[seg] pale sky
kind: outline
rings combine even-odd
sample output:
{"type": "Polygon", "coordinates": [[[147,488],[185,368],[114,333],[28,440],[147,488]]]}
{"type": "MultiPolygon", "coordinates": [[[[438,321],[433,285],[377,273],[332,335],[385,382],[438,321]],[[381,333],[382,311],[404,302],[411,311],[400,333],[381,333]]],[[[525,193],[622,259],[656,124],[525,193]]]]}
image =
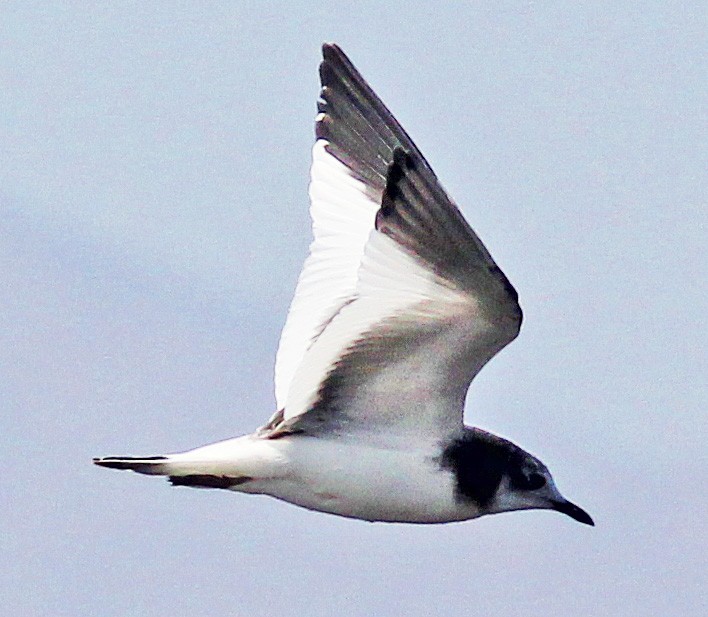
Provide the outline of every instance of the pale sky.
{"type": "Polygon", "coordinates": [[[93,3],[4,2],[0,10],[0,284],[5,291],[0,302],[0,595],[6,615],[68,617],[372,616],[690,616],[705,610],[707,559],[707,309],[707,11],[703,2],[553,3],[307,2],[133,2],[93,3]],[[338,42],[409,132],[520,294],[525,320],[520,337],[487,366],[472,386],[465,420],[511,439],[545,460],[564,494],[594,516],[594,529],[552,512],[520,512],[439,526],[372,524],[307,511],[266,497],[172,488],[164,480],[94,468],[92,456],[173,452],[252,431],[274,411],[272,369],[279,333],[310,238],[307,188],[321,42],[338,42]]]}

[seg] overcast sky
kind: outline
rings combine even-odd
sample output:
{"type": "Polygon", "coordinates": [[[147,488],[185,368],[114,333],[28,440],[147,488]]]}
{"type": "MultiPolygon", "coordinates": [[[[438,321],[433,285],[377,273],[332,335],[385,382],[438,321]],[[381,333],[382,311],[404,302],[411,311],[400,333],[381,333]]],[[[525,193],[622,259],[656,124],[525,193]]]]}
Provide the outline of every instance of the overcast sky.
{"type": "Polygon", "coordinates": [[[707,588],[707,361],[707,14],[704,2],[595,2],[585,6],[545,2],[444,3],[388,2],[134,2],[92,3],[4,2],[0,10],[0,317],[0,594],[6,615],[131,617],[306,616],[690,616],[704,611],[707,588]],[[596,518],[592,529],[552,512],[512,513],[441,526],[370,524],[307,511],[266,497],[172,488],[163,480],[92,467],[91,456],[173,452],[251,431],[273,412],[272,369],[278,336],[310,238],[307,189],[321,42],[338,42],[408,130],[520,294],[526,318],[520,337],[481,372],[468,399],[466,420],[512,439],[547,462],[561,490],[596,518]]]}

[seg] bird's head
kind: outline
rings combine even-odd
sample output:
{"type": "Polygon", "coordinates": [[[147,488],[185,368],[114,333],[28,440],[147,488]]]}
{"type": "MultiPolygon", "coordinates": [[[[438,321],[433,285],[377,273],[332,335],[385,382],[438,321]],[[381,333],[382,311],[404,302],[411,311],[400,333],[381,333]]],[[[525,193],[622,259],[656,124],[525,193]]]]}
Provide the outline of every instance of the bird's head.
{"type": "Polygon", "coordinates": [[[505,511],[531,509],[545,509],[558,511],[569,516],[579,522],[589,525],[594,526],[594,522],[588,513],[578,506],[566,499],[557,488],[550,472],[542,462],[532,455],[520,449],[519,455],[509,458],[507,471],[503,476],[491,507],[495,511],[500,512],[505,511]]]}
{"type": "Polygon", "coordinates": [[[584,524],[594,525],[592,518],[583,510],[561,495],[547,467],[538,459],[510,441],[477,428],[467,428],[462,438],[454,441],[446,447],[441,461],[443,467],[453,472],[455,477],[457,498],[461,503],[469,505],[475,513],[488,514],[527,509],[545,509],[559,511],[584,524]]]}

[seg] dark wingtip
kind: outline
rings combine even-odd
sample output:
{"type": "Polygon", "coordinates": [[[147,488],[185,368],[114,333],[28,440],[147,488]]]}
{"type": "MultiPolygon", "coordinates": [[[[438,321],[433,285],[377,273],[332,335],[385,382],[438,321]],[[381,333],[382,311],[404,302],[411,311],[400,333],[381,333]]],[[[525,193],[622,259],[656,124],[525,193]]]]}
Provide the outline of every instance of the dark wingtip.
{"type": "MultiPolygon", "coordinates": [[[[350,73],[354,75],[358,75],[358,71],[354,67],[346,53],[336,43],[324,43],[322,46],[322,54],[323,60],[320,66],[320,74],[322,78],[322,67],[327,67],[333,71],[343,71],[345,74],[350,73]]],[[[329,70],[326,68],[324,70],[329,70]]]]}
{"type": "Polygon", "coordinates": [[[341,71],[343,67],[349,67],[351,63],[346,55],[339,46],[333,43],[324,43],[322,47],[322,55],[323,59],[320,64],[319,71],[321,84],[323,88],[330,85],[338,80],[338,71],[341,71]]]}
{"type": "Polygon", "coordinates": [[[336,43],[330,42],[324,42],[322,45],[322,52],[324,59],[328,59],[328,56],[337,55],[343,54],[342,50],[336,43]]]}

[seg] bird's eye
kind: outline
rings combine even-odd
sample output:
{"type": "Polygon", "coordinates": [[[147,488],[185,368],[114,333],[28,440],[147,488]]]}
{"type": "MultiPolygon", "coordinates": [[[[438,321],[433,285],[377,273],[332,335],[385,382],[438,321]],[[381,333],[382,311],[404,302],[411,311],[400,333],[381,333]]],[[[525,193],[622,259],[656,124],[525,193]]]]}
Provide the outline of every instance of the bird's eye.
{"type": "Polygon", "coordinates": [[[526,478],[525,487],[528,490],[536,490],[542,488],[546,484],[546,480],[544,476],[539,473],[534,472],[529,474],[526,478]]]}

